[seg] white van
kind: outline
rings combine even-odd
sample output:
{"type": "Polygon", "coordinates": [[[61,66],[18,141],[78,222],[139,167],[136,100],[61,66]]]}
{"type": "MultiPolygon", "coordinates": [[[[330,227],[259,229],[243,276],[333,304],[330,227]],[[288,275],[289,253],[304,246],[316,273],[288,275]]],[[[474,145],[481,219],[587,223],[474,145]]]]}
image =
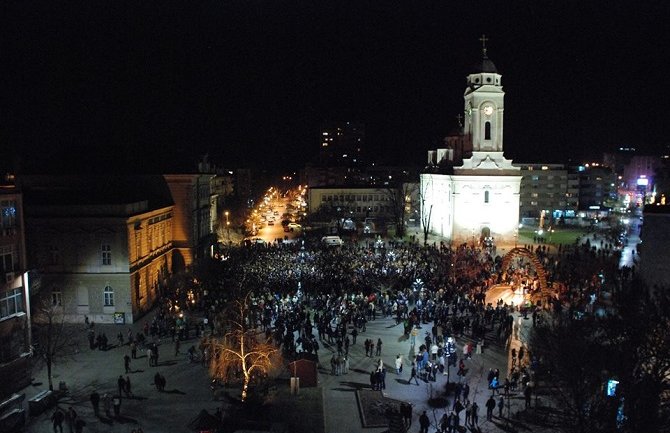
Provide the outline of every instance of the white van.
{"type": "Polygon", "coordinates": [[[344,241],[338,236],[324,236],[326,237],[322,237],[321,242],[326,245],[329,246],[339,246],[343,245],[344,241]]]}

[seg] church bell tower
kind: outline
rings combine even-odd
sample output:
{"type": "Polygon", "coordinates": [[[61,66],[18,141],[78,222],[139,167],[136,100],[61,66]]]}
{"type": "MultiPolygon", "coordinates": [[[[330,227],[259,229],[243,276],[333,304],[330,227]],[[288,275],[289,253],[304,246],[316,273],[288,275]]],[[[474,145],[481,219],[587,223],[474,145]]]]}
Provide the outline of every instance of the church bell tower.
{"type": "Polygon", "coordinates": [[[482,60],[476,64],[473,72],[467,76],[467,87],[464,94],[465,114],[464,134],[472,142],[472,152],[485,152],[490,153],[503,152],[503,131],[504,93],[501,82],[501,77],[494,64],[487,56],[486,42],[488,38],[484,35],[479,39],[482,43],[482,60]]]}

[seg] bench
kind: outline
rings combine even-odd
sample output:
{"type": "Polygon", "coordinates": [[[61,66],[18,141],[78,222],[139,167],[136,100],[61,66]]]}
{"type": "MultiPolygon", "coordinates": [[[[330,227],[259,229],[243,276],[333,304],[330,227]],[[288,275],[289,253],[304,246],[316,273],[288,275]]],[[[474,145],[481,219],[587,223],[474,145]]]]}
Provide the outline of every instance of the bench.
{"type": "Polygon", "coordinates": [[[36,416],[42,413],[51,407],[55,402],[55,396],[52,390],[44,390],[28,400],[29,412],[31,416],[36,416]]]}

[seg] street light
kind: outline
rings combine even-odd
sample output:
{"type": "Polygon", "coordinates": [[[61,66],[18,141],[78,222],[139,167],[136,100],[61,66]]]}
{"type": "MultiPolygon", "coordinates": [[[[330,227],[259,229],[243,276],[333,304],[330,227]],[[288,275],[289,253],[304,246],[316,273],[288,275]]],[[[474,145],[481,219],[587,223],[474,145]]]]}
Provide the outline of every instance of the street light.
{"type": "Polygon", "coordinates": [[[224,214],[226,218],[227,238],[230,243],[230,226],[229,215],[229,211],[225,210],[224,214]]]}

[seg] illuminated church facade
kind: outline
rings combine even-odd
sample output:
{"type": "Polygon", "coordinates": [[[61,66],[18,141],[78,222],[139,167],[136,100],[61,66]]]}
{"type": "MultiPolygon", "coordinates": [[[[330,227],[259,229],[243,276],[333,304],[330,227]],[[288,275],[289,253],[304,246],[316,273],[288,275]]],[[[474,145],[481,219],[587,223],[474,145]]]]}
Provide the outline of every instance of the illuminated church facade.
{"type": "Polygon", "coordinates": [[[512,161],[505,158],[503,152],[504,93],[500,75],[492,61],[487,56],[484,45],[482,59],[467,78],[467,87],[464,94],[464,111],[463,122],[458,132],[447,138],[445,148],[428,151],[428,164],[420,178],[421,222],[428,226],[431,233],[442,236],[455,243],[466,242],[478,243],[491,236],[496,243],[512,243],[517,235],[519,216],[520,168],[512,165],[512,161]]]}

